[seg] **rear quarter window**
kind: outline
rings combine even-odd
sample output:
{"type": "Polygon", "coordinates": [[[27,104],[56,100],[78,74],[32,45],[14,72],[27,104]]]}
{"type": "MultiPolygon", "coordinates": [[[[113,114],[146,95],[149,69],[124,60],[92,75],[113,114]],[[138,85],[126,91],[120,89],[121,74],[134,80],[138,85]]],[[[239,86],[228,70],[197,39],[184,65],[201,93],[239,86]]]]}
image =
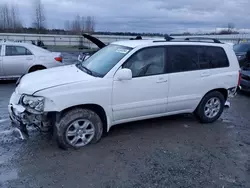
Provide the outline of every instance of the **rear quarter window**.
{"type": "Polygon", "coordinates": [[[168,71],[169,73],[180,72],[193,71],[197,70],[210,69],[229,67],[229,63],[228,58],[223,48],[221,47],[208,46],[190,45],[175,45],[173,46],[168,46],[167,49],[167,57],[168,71]]]}
{"type": "Polygon", "coordinates": [[[223,48],[219,47],[207,46],[203,47],[200,47],[199,50],[199,61],[200,69],[218,68],[229,67],[229,63],[228,58],[223,48]]]}

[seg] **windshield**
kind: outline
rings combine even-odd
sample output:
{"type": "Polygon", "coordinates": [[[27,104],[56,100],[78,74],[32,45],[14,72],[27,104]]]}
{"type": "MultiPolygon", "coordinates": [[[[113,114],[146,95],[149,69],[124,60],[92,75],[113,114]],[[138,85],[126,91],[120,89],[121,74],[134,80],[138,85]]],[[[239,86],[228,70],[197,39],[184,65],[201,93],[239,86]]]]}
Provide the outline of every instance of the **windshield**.
{"type": "Polygon", "coordinates": [[[93,73],[102,77],[105,75],[119,62],[132,48],[127,47],[118,45],[109,45],[101,49],[94,54],[86,60],[80,64],[82,65],[80,66],[84,67],[93,73]]]}
{"type": "Polygon", "coordinates": [[[250,50],[250,44],[238,44],[234,45],[233,49],[234,49],[235,52],[246,52],[250,50]]]}

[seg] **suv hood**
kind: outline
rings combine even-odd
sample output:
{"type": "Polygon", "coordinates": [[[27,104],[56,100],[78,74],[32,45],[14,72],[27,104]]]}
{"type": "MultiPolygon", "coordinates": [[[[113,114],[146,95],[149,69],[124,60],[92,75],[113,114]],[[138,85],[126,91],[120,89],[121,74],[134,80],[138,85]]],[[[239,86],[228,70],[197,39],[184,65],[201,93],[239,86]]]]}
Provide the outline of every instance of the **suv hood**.
{"type": "Polygon", "coordinates": [[[82,36],[89,40],[96,45],[98,45],[96,46],[100,48],[100,49],[106,46],[104,43],[95,37],[87,34],[82,34],[82,36]]]}
{"type": "Polygon", "coordinates": [[[32,95],[33,94],[38,91],[44,90],[45,89],[59,86],[72,83],[85,81],[94,79],[98,79],[80,70],[74,65],[68,65],[66,66],[62,66],[38,71],[24,75],[21,79],[19,84],[16,89],[19,94],[23,94],[23,93],[32,95]]]}

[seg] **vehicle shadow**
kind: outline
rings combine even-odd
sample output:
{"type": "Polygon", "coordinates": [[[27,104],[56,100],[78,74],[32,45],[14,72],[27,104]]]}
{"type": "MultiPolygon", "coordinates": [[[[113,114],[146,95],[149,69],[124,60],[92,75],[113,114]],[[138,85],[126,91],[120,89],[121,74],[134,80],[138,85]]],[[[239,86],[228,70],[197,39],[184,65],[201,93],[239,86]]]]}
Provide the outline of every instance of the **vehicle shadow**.
{"type": "Polygon", "coordinates": [[[239,91],[239,95],[242,96],[244,96],[250,98],[250,92],[244,91],[240,90],[242,91],[239,91]]]}
{"type": "Polygon", "coordinates": [[[190,125],[195,126],[199,126],[200,124],[195,117],[191,114],[182,114],[178,115],[175,115],[157,118],[150,119],[120,124],[116,125],[110,128],[110,131],[104,135],[110,137],[117,136],[127,134],[129,134],[133,132],[141,131],[143,128],[143,131],[152,131],[155,129],[161,128],[168,129],[176,129],[186,127],[186,129],[190,125]]]}

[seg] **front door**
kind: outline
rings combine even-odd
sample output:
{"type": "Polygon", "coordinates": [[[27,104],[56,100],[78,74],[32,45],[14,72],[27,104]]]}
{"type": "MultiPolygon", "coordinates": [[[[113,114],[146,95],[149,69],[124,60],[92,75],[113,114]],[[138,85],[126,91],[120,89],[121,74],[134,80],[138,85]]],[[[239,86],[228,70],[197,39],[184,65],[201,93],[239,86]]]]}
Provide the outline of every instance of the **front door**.
{"type": "Polygon", "coordinates": [[[151,47],[149,48],[145,48],[140,50],[134,54],[125,62],[121,68],[129,68],[132,72],[132,80],[122,81],[113,81],[113,90],[112,103],[113,117],[114,121],[121,121],[130,119],[135,119],[165,113],[167,110],[168,81],[168,76],[166,73],[166,66],[165,62],[166,58],[165,47],[151,47]]]}
{"type": "Polygon", "coordinates": [[[26,48],[22,46],[6,45],[5,48],[5,56],[3,56],[3,69],[5,73],[6,76],[13,77],[18,77],[25,73],[26,73],[27,69],[31,66],[34,61],[34,55],[26,48]]]}

